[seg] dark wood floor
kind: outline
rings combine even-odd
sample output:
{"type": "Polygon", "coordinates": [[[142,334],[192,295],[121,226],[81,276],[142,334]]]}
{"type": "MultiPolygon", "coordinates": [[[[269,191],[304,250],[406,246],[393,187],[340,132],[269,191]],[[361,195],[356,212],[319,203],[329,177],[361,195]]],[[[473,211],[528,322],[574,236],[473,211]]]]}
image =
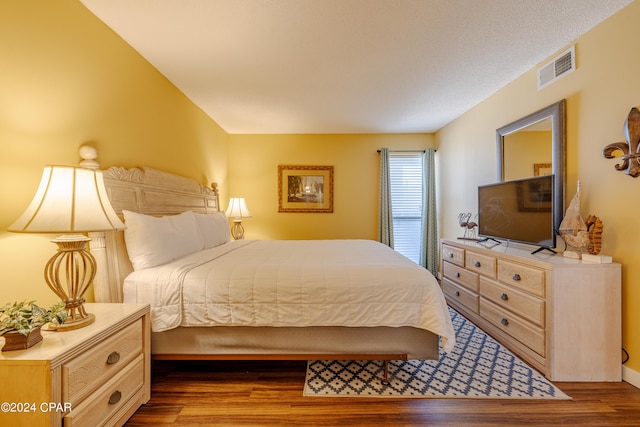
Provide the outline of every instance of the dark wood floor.
{"type": "Polygon", "coordinates": [[[302,396],[306,362],[269,361],[261,362],[229,362],[225,361],[171,362],[152,362],[152,396],[150,402],[137,411],[125,426],[279,426],[296,425],[319,426],[429,426],[534,425],[545,426],[568,425],[597,426],[640,426],[640,390],[626,383],[555,383],[573,399],[569,401],[549,400],[439,399],[319,398],[302,396]]]}

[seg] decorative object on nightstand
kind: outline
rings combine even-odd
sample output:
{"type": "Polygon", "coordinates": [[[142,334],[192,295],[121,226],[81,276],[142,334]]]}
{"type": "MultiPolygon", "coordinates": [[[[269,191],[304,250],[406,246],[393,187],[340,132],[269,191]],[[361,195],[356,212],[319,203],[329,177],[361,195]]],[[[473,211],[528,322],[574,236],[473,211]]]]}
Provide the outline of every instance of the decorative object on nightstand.
{"type": "Polygon", "coordinates": [[[45,281],[54,293],[65,302],[68,315],[67,321],[58,327],[58,331],[81,328],[94,322],[95,318],[93,314],[87,313],[83,305],[85,301],[83,296],[91,284],[96,274],[96,261],[86,246],[91,238],[79,233],[124,229],[125,226],[111,207],[104,185],[102,171],[70,166],[46,166],[38,189],[32,201],[20,218],[9,227],[9,231],[24,233],[62,233],[63,235],[53,240],[58,246],[58,251],[45,266],[45,281]]]}
{"type": "Polygon", "coordinates": [[[252,216],[248,209],[244,198],[231,198],[227,209],[225,213],[228,218],[234,217],[233,224],[231,229],[231,233],[235,240],[240,240],[244,238],[244,229],[241,223],[242,218],[247,218],[252,216]]]}
{"type": "Polygon", "coordinates": [[[63,324],[67,317],[67,312],[65,308],[65,304],[62,300],[48,310],[40,307],[33,301],[29,302],[23,301],[21,302],[7,303],[4,307],[0,307],[0,336],[4,336],[5,342],[2,351],[20,350],[29,348],[42,340],[41,327],[47,323],[51,322],[57,325],[63,324]]]}
{"type": "Polygon", "coordinates": [[[624,131],[626,142],[618,142],[606,145],[603,151],[604,158],[615,158],[614,153],[619,151],[624,154],[621,156],[622,164],[615,164],[615,169],[619,171],[623,171],[632,177],[636,177],[640,175],[640,111],[634,107],[631,110],[624,124],[624,131]]]}

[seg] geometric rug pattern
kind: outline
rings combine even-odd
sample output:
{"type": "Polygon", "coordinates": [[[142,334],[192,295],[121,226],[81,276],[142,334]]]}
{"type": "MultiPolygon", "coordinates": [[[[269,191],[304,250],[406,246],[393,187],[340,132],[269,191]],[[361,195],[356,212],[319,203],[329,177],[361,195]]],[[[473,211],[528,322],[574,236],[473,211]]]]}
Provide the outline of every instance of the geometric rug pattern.
{"type": "Polygon", "coordinates": [[[443,354],[441,347],[439,360],[397,360],[389,362],[388,384],[383,384],[383,361],[353,361],[317,360],[308,362],[304,392],[304,396],[435,398],[558,399],[571,398],[499,343],[453,309],[449,308],[456,336],[456,345],[451,352],[443,354]]]}

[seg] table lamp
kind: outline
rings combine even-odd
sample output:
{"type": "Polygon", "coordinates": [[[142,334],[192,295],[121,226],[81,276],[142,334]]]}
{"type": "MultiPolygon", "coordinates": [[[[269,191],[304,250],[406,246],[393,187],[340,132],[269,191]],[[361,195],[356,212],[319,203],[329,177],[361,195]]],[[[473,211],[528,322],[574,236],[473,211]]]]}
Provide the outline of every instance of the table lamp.
{"type": "Polygon", "coordinates": [[[67,166],[46,166],[38,189],[31,203],[22,215],[9,227],[9,231],[23,233],[59,233],[64,234],[51,241],[58,245],[57,253],[46,264],[44,273],[46,283],[57,296],[65,303],[68,313],[67,322],[57,327],[57,331],[81,328],[95,322],[94,314],[87,313],[83,305],[85,301],[83,296],[92,283],[96,273],[96,260],[88,250],[87,243],[92,239],[81,233],[124,229],[125,226],[111,207],[104,184],[102,172],[98,170],[67,166]]]}
{"type": "Polygon", "coordinates": [[[244,218],[251,217],[252,215],[248,209],[244,198],[231,198],[227,209],[225,213],[227,217],[234,217],[233,224],[231,229],[231,233],[235,240],[239,240],[244,238],[244,229],[241,223],[241,219],[244,218]]]}

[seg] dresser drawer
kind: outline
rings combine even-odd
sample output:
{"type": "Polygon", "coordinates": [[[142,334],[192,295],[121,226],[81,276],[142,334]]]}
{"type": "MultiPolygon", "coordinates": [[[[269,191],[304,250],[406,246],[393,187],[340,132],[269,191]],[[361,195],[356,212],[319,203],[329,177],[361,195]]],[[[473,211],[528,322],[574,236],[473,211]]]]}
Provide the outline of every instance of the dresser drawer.
{"type": "Polygon", "coordinates": [[[463,287],[456,284],[445,278],[442,282],[443,291],[450,301],[460,304],[470,310],[474,313],[478,314],[478,298],[477,294],[470,292],[463,287]]]}
{"type": "Polygon", "coordinates": [[[142,353],[143,337],[143,329],[142,320],[140,319],[114,334],[84,354],[77,357],[62,366],[62,400],[71,403],[73,407],[126,366],[132,360],[142,353]]]}
{"type": "Polygon", "coordinates": [[[544,270],[524,266],[520,264],[508,262],[510,261],[498,260],[498,280],[506,285],[517,288],[541,297],[545,297],[544,282],[544,270]]]}
{"type": "Polygon", "coordinates": [[[450,246],[446,245],[442,245],[442,259],[449,262],[460,266],[464,266],[465,262],[465,254],[463,249],[457,248],[450,246]]]}
{"type": "Polygon", "coordinates": [[[496,258],[494,257],[483,255],[470,251],[466,251],[465,258],[465,268],[469,270],[474,271],[489,278],[496,279],[496,258]]]}
{"type": "Polygon", "coordinates": [[[500,307],[508,309],[536,325],[544,328],[545,309],[545,305],[543,300],[495,282],[490,281],[484,278],[480,278],[480,295],[485,298],[493,302],[500,307]]]}
{"type": "Polygon", "coordinates": [[[126,406],[130,399],[136,395],[141,395],[143,392],[144,376],[144,355],[139,353],[138,357],[123,369],[87,399],[76,407],[74,406],[71,413],[64,418],[64,427],[81,426],[97,426],[102,425],[126,406]]]}
{"type": "Polygon", "coordinates": [[[544,330],[532,324],[501,308],[484,298],[479,299],[480,314],[494,326],[505,332],[530,348],[541,356],[545,358],[545,339],[544,330]]]}
{"type": "Polygon", "coordinates": [[[467,271],[462,267],[452,264],[448,262],[443,262],[443,271],[444,277],[450,279],[455,282],[466,287],[476,293],[478,292],[478,274],[473,272],[467,271]]]}

